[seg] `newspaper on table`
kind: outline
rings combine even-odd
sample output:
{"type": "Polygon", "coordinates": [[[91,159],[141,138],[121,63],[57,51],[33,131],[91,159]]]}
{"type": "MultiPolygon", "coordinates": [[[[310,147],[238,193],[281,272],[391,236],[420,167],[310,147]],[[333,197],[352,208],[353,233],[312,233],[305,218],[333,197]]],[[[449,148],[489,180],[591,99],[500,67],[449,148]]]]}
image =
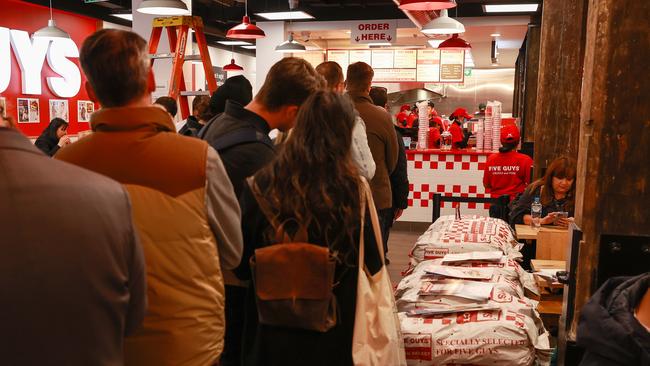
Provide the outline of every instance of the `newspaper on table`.
{"type": "Polygon", "coordinates": [[[463,279],[478,280],[490,280],[494,275],[494,268],[480,268],[462,267],[458,267],[439,265],[430,265],[424,270],[429,274],[447,277],[463,279]]]}
{"type": "Polygon", "coordinates": [[[448,280],[444,280],[432,282],[426,282],[422,284],[419,294],[424,295],[446,295],[464,298],[477,301],[487,301],[494,287],[493,283],[486,282],[468,281],[462,280],[450,279],[448,280]]]}
{"type": "Polygon", "coordinates": [[[530,318],[525,315],[505,310],[485,310],[424,317],[410,317],[403,313],[399,314],[402,333],[404,335],[407,365],[430,366],[454,364],[491,365],[516,365],[525,366],[550,364],[551,351],[548,334],[543,328],[538,329],[530,318]]]}
{"type": "Polygon", "coordinates": [[[443,257],[442,263],[451,263],[469,261],[481,261],[500,262],[504,257],[503,253],[499,251],[487,251],[485,252],[472,252],[453,254],[448,254],[443,257]]]}

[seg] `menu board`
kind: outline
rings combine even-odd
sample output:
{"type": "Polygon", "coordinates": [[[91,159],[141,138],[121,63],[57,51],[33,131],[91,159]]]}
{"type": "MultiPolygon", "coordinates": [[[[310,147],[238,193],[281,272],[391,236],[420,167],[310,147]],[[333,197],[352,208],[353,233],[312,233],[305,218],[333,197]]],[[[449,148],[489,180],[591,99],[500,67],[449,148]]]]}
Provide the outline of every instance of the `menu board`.
{"type": "Polygon", "coordinates": [[[372,54],[371,50],[350,50],[349,53],[349,63],[351,64],[357,62],[363,62],[368,64],[372,64],[372,54]]]}
{"type": "Polygon", "coordinates": [[[394,66],[394,58],[395,50],[388,50],[382,49],[380,50],[372,50],[372,64],[373,69],[392,69],[394,66]]]}
{"type": "Polygon", "coordinates": [[[417,65],[417,50],[394,50],[394,68],[411,68],[415,69],[417,65]]]}
{"type": "MultiPolygon", "coordinates": [[[[375,71],[374,82],[401,82],[414,81],[428,83],[464,83],[465,50],[416,49],[376,49],[374,50],[327,50],[327,60],[339,63],[345,74],[349,64],[360,61],[371,65],[375,71]]],[[[321,59],[316,55],[304,57],[313,63],[321,59]]]]}
{"type": "Polygon", "coordinates": [[[390,69],[375,69],[374,78],[373,80],[377,81],[386,82],[413,82],[417,81],[416,69],[399,69],[394,68],[390,69]]]}
{"type": "Polygon", "coordinates": [[[311,64],[314,68],[323,62],[324,62],[324,56],[323,52],[319,51],[314,51],[316,52],[309,52],[299,53],[295,54],[295,58],[296,57],[302,58],[311,64]]]}
{"type": "Polygon", "coordinates": [[[424,82],[440,82],[440,50],[436,49],[425,49],[423,50],[417,50],[417,80],[424,82]]]}
{"type": "Polygon", "coordinates": [[[346,50],[328,50],[327,53],[327,59],[328,61],[332,61],[338,63],[344,71],[344,73],[349,64],[349,52],[346,50]]]}
{"type": "Polygon", "coordinates": [[[464,54],[464,50],[441,50],[440,59],[440,82],[464,82],[464,62],[465,58],[464,54]]]}

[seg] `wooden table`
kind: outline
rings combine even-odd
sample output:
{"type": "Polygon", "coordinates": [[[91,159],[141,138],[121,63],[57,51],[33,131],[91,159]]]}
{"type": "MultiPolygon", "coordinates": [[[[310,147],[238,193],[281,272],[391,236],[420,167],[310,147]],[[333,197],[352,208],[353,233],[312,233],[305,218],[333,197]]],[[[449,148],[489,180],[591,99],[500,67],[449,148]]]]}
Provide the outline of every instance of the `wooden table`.
{"type": "MultiPolygon", "coordinates": [[[[539,288],[540,294],[538,307],[537,309],[547,329],[557,329],[559,318],[562,312],[563,297],[561,292],[553,291],[564,287],[562,284],[557,282],[550,282],[535,274],[535,278],[539,288]]],[[[539,271],[543,269],[554,269],[558,271],[562,271],[566,269],[566,261],[553,260],[533,259],[531,262],[531,266],[534,271],[539,271]]]]}
{"type": "Polygon", "coordinates": [[[536,229],[529,225],[517,224],[515,227],[516,235],[518,240],[536,240],[540,231],[555,233],[565,233],[569,230],[565,228],[560,228],[552,226],[543,226],[539,229],[536,229]]]}

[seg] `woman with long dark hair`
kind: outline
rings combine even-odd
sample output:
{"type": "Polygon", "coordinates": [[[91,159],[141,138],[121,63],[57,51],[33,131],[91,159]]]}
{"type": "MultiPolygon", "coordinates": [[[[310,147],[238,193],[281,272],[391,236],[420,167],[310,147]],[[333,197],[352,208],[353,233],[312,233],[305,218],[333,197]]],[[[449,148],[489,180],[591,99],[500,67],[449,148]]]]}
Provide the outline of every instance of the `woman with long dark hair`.
{"type": "Polygon", "coordinates": [[[67,135],[68,122],[58,117],[51,120],[50,124],[48,126],[35,141],[35,146],[49,156],[54,156],[59,149],[60,148],[71,143],[70,139],[67,135]]]}
{"type": "Polygon", "coordinates": [[[530,213],[531,205],[535,197],[539,197],[542,208],[542,212],[541,225],[547,225],[552,224],[564,227],[568,227],[569,223],[573,220],[575,201],[575,185],[576,169],[574,164],[567,157],[561,157],[556,159],[549,165],[544,177],[534,182],[529,185],[516,203],[510,214],[511,224],[524,224],[529,225],[533,222],[530,213]]]}
{"type": "MultiPolygon", "coordinates": [[[[249,289],[246,308],[247,316],[243,345],[244,365],[284,366],[289,365],[352,365],[352,337],[354,326],[360,230],[360,194],[362,181],[350,153],[350,148],[355,117],[353,106],[347,97],[328,91],[319,91],[310,97],[300,108],[292,134],[282,146],[276,158],[251,179],[242,192],[242,226],[244,237],[244,252],[241,265],[236,272],[241,279],[251,279],[249,260],[256,249],[278,243],[274,238],[276,231],[260,208],[259,199],[265,208],[270,208],[274,222],[283,224],[287,234],[295,235],[301,225],[305,225],[309,243],[329,248],[336,259],[333,291],[338,307],[336,325],[325,332],[260,324],[257,311],[255,282],[249,289]]],[[[372,274],[379,271],[382,265],[372,228],[366,224],[364,230],[365,263],[372,274]]],[[[273,278],[279,283],[287,279],[273,278]]]]}

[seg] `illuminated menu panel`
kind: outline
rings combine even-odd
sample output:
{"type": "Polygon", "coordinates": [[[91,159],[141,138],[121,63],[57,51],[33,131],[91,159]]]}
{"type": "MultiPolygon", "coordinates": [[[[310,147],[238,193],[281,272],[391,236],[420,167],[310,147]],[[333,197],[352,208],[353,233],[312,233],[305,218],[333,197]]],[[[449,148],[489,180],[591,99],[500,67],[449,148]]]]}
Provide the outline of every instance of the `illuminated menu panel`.
{"type": "Polygon", "coordinates": [[[296,57],[302,58],[311,64],[314,68],[324,61],[324,53],[320,51],[317,51],[313,52],[309,52],[299,53],[295,54],[295,58],[296,57]]]}
{"type": "Polygon", "coordinates": [[[400,69],[394,68],[392,69],[375,69],[374,77],[373,80],[377,82],[414,82],[417,80],[416,69],[400,69]]]}
{"type": "Polygon", "coordinates": [[[424,82],[440,82],[440,50],[434,49],[426,49],[424,50],[417,50],[417,81],[424,82]]]}
{"type": "Polygon", "coordinates": [[[342,68],[344,72],[345,73],[349,64],[349,52],[346,50],[328,50],[327,53],[327,59],[328,61],[332,61],[338,63],[342,68]]]}
{"type": "Polygon", "coordinates": [[[395,50],[387,50],[381,49],[383,50],[372,50],[372,64],[373,69],[392,69],[394,66],[394,58],[395,50]]]}
{"type": "Polygon", "coordinates": [[[350,50],[349,53],[349,63],[351,64],[357,62],[362,62],[366,63],[370,65],[372,64],[372,54],[371,50],[350,50]]]}
{"type": "Polygon", "coordinates": [[[464,50],[441,50],[440,61],[441,66],[440,69],[440,82],[464,82],[464,50]]]}
{"type": "Polygon", "coordinates": [[[417,50],[395,50],[394,55],[394,68],[411,68],[415,69],[417,65],[417,50]]]}

